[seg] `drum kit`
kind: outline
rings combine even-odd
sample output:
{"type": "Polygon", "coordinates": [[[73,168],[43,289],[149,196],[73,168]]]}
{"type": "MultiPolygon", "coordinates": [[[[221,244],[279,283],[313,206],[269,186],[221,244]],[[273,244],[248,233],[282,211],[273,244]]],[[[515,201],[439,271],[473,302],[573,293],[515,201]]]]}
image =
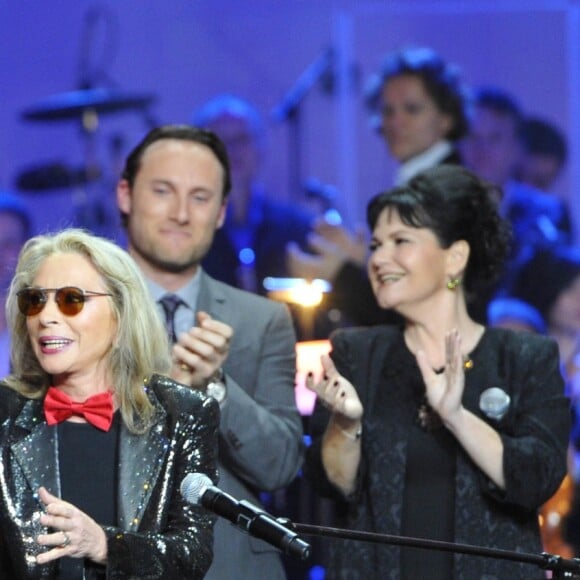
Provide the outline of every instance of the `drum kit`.
{"type": "Polygon", "coordinates": [[[138,110],[145,109],[153,102],[154,97],[150,95],[125,93],[121,91],[104,88],[94,88],[84,90],[72,91],[58,94],[47,98],[26,109],[22,113],[22,118],[31,121],[49,121],[82,120],[83,124],[87,131],[91,131],[99,114],[120,112],[130,109],[138,110]]]}
{"type": "MultiPolygon", "coordinates": [[[[99,234],[108,235],[111,228],[110,220],[102,203],[91,201],[88,191],[92,187],[102,185],[104,174],[97,160],[96,143],[101,116],[134,111],[141,115],[150,127],[153,123],[148,110],[155,100],[154,95],[127,92],[116,89],[102,88],[90,88],[56,94],[41,100],[23,110],[20,115],[24,121],[38,123],[52,123],[75,122],[79,125],[84,148],[84,161],[82,167],[73,167],[61,162],[53,162],[27,168],[17,175],[16,186],[22,193],[49,193],[56,190],[69,189],[74,190],[73,202],[74,210],[74,225],[87,228],[99,234]]],[[[121,145],[118,137],[117,149],[121,145]]]]}

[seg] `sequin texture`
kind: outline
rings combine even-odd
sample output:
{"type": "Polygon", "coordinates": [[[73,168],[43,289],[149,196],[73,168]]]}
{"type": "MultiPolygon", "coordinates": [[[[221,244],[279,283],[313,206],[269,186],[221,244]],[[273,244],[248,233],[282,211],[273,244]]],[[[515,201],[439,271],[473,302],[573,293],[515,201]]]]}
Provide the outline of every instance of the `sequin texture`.
{"type": "MultiPolygon", "coordinates": [[[[148,381],[147,393],[156,410],[154,423],[145,435],[136,435],[121,427],[117,527],[104,527],[108,543],[108,577],[145,578],[202,578],[211,563],[214,519],[203,508],[187,504],[179,492],[179,484],[188,473],[197,472],[204,473],[217,483],[217,432],[219,421],[219,405],[212,399],[179,385],[167,377],[155,376],[148,381]]],[[[37,545],[36,536],[47,531],[38,522],[42,507],[36,493],[41,484],[58,496],[60,492],[57,468],[57,431],[45,423],[42,413],[42,401],[26,399],[0,383],[0,578],[56,579],[57,569],[55,562],[40,566],[36,564],[36,555],[48,548],[37,545]]]]}

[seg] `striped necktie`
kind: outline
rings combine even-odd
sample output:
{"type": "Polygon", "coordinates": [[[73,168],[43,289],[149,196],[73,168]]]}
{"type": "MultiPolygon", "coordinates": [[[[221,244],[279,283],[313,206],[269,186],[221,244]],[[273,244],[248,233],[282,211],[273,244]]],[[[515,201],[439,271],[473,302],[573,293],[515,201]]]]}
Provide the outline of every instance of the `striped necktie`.
{"type": "Polygon", "coordinates": [[[175,327],[175,313],[180,305],[184,304],[181,298],[174,294],[165,294],[159,301],[164,311],[167,334],[172,345],[177,341],[175,327]]]}

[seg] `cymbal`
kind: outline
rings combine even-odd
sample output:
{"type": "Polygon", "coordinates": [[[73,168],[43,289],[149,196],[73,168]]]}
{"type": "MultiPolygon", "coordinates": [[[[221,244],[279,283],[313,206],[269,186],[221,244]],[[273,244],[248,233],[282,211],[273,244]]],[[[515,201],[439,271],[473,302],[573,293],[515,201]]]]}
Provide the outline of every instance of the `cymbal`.
{"type": "Polygon", "coordinates": [[[27,168],[19,173],[16,182],[16,187],[21,191],[27,193],[33,193],[78,186],[88,184],[101,178],[101,170],[96,167],[72,167],[60,162],[54,162],[27,168]]]}
{"type": "Polygon", "coordinates": [[[92,110],[98,113],[112,113],[132,109],[143,109],[152,103],[155,99],[154,95],[128,93],[114,89],[100,88],[72,91],[53,95],[42,100],[22,111],[22,119],[33,121],[56,121],[80,118],[87,110],[92,110]]]}

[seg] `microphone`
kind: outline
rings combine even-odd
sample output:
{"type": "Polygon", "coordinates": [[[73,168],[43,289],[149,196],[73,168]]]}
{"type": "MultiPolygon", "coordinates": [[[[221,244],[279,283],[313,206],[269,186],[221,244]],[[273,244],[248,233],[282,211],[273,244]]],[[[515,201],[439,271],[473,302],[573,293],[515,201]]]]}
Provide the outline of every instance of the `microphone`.
{"type": "Polygon", "coordinates": [[[228,520],[244,531],[255,537],[265,541],[289,555],[305,560],[310,554],[310,545],[299,538],[297,534],[290,530],[268,513],[256,506],[244,500],[239,501],[212,484],[211,479],[202,473],[193,473],[187,475],[183,480],[180,487],[181,494],[187,502],[196,505],[201,505],[210,511],[228,520]]]}

